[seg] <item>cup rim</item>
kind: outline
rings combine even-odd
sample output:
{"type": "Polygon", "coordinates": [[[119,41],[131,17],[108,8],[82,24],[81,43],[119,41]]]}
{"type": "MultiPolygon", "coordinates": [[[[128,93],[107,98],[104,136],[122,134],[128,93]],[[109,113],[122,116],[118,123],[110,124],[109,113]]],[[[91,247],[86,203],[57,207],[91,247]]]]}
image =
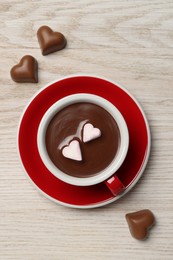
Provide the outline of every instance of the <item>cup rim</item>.
{"type": "Polygon", "coordinates": [[[97,184],[104,181],[110,177],[119,169],[123,162],[127,154],[128,149],[129,145],[129,135],[127,125],[121,113],[112,103],[105,99],[99,96],[92,94],[81,93],[79,94],[75,94],[67,96],[54,103],[46,112],[41,120],[38,128],[37,137],[37,144],[39,153],[42,160],[44,164],[53,175],[63,181],[70,184],[80,186],[88,186],[97,184]],[[81,178],[69,175],[63,172],[59,169],[54,164],[51,160],[46,150],[45,140],[45,136],[47,127],[53,116],[65,107],[74,103],[80,103],[82,102],[87,102],[102,106],[106,111],[108,111],[115,120],[119,128],[120,132],[120,141],[121,139],[119,150],[112,162],[103,170],[99,173],[93,176],[89,177],[81,178]]]}

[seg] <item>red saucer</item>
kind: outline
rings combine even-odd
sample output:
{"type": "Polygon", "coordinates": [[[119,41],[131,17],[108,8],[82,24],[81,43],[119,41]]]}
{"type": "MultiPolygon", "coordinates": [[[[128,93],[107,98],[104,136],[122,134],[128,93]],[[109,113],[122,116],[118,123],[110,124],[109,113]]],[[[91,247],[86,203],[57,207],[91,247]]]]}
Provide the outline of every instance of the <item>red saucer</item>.
{"type": "Polygon", "coordinates": [[[43,192],[46,196],[61,204],[73,207],[88,208],[102,206],[115,200],[122,196],[132,188],[142,174],[148,160],[150,148],[150,134],[146,118],[141,108],[131,95],[121,88],[117,86],[112,82],[97,77],[89,76],[72,76],[60,80],[48,86],[42,90],[35,96],[26,109],[20,123],[18,137],[18,147],[21,160],[26,172],[29,177],[39,190],[43,192]],[[82,187],[66,184],[51,174],[44,165],[39,155],[37,145],[37,132],[39,124],[44,114],[53,103],[66,96],[77,93],[88,93],[100,96],[106,99],[115,105],[123,115],[128,127],[130,140],[128,153],[124,163],[117,172],[117,175],[126,188],[126,190],[120,195],[114,197],[104,183],[97,184],[92,186],[82,187]]]}

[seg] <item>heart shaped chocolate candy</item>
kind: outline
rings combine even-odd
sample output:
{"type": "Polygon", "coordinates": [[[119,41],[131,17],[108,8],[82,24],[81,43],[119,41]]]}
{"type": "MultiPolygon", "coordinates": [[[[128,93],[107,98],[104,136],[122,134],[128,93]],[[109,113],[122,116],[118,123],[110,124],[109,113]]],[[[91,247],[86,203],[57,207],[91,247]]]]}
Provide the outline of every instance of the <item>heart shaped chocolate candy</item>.
{"type": "Polygon", "coordinates": [[[18,64],[13,67],[12,68],[10,72],[11,76],[11,77],[15,82],[24,83],[37,83],[38,81],[38,65],[37,60],[33,57],[29,55],[27,55],[23,57],[22,58],[18,64]]]}
{"type": "Polygon", "coordinates": [[[152,227],[155,221],[154,215],[153,214],[150,210],[146,209],[143,210],[131,213],[126,214],[126,218],[130,231],[131,235],[135,238],[139,240],[142,240],[146,238],[148,233],[148,229],[152,227]]]}
{"type": "Polygon", "coordinates": [[[64,35],[59,32],[55,32],[49,27],[47,26],[43,26],[39,28],[37,32],[37,35],[41,50],[42,50],[42,55],[47,55],[51,53],[55,52],[62,49],[66,46],[66,39],[64,36],[64,35]]]}

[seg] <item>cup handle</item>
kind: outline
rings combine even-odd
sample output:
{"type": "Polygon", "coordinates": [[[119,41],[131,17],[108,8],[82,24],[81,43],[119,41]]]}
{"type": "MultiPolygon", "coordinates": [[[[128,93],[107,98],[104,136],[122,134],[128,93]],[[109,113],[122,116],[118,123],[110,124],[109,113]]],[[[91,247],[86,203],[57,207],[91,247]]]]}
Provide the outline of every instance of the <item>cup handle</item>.
{"type": "Polygon", "coordinates": [[[125,187],[118,177],[115,175],[112,176],[112,177],[104,181],[104,182],[114,196],[116,196],[122,192],[123,190],[124,192],[125,187]]]}

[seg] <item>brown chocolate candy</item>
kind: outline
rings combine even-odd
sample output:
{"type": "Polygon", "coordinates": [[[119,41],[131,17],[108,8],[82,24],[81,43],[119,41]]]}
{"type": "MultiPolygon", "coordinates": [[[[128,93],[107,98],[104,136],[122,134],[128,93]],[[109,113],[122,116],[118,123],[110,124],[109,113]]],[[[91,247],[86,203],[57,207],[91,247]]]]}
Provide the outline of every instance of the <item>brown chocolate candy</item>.
{"type": "Polygon", "coordinates": [[[130,231],[131,235],[135,238],[139,240],[143,240],[147,237],[148,231],[148,229],[152,227],[155,221],[154,215],[153,214],[150,210],[146,209],[135,212],[126,214],[126,218],[130,231]]]}
{"type": "Polygon", "coordinates": [[[54,32],[50,27],[46,26],[43,26],[39,28],[37,32],[37,35],[41,50],[43,55],[47,55],[51,53],[55,52],[62,49],[66,46],[66,39],[63,34],[62,34],[59,32],[54,32]]]}
{"type": "Polygon", "coordinates": [[[22,58],[18,64],[13,67],[12,68],[10,72],[11,76],[11,77],[15,82],[24,83],[37,83],[38,81],[38,65],[37,60],[33,57],[29,55],[27,55],[23,57],[22,58]]]}

